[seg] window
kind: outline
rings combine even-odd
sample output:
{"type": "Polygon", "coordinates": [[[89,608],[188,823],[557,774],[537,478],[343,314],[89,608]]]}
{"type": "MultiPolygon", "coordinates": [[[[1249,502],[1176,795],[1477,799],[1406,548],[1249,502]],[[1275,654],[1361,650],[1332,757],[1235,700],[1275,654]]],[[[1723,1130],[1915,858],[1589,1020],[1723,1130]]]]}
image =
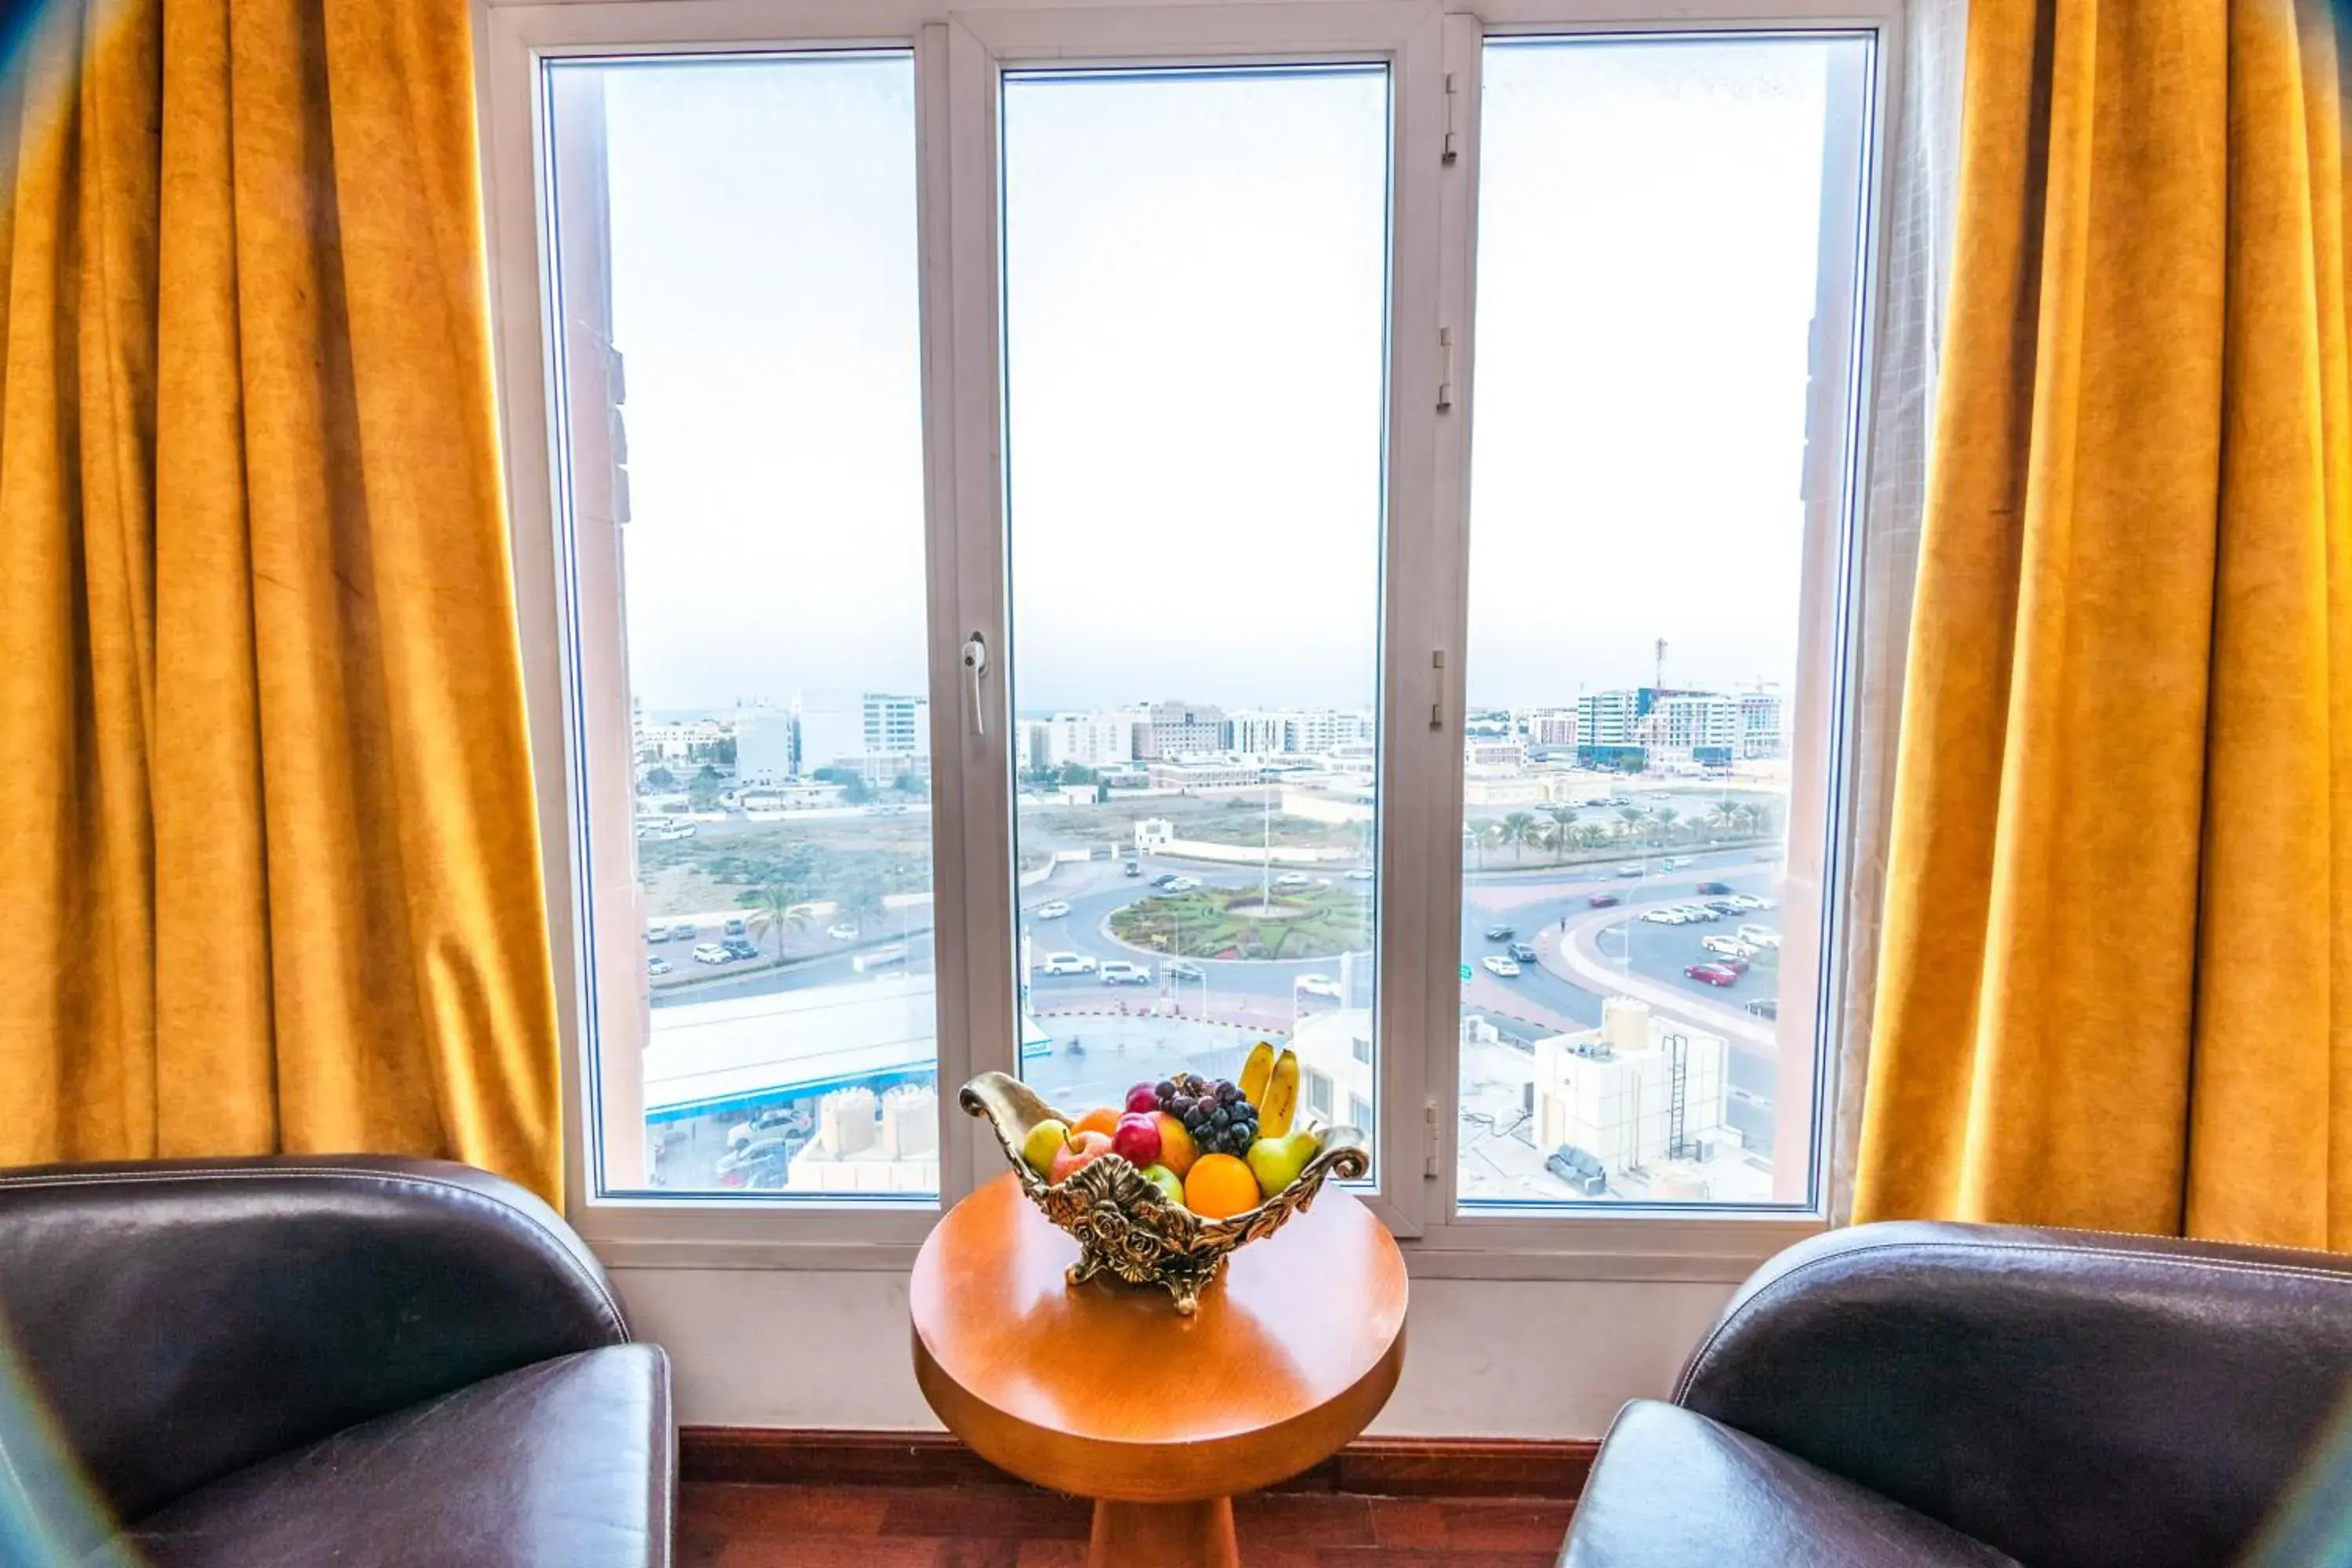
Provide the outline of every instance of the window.
{"type": "Polygon", "coordinates": [[[1003,85],[1003,276],[1019,921],[1024,1073],[1055,1103],[1078,1111],[1178,1070],[1234,1079],[1254,1041],[1290,1045],[1307,1067],[1370,1085],[1389,107],[1384,68],[1340,67],[1013,72],[1003,85]]]}
{"type": "MultiPolygon", "coordinates": [[[[1816,1101],[1811,1035],[1822,952],[1819,834],[1797,829],[1829,737],[1803,717],[1833,669],[1801,659],[1809,617],[1829,615],[1820,542],[1834,534],[1838,486],[1810,497],[1801,483],[1821,382],[1843,383],[1819,354],[1850,336],[1867,46],[1854,38],[1507,39],[1485,47],[1477,247],[1477,417],[1473,449],[1464,780],[1459,1198],[1472,1205],[1590,1198],[1755,1203],[1804,1194],[1816,1101]]],[[[1811,434],[1838,447],[1841,422],[1811,434]]]]}
{"type": "Polygon", "coordinates": [[[599,943],[628,953],[625,988],[604,1000],[594,1083],[606,1189],[793,1194],[936,1194],[939,1164],[914,92],[912,58],[903,52],[552,63],[547,69],[557,316],[562,322],[570,484],[581,552],[618,551],[608,589],[621,661],[602,689],[616,704],[585,756],[588,788],[625,829],[599,837],[599,943]]]}
{"type": "Polygon", "coordinates": [[[1542,29],[1541,0],[1493,0],[1509,20],[1422,3],[991,5],[762,0],[760,49],[744,47],[740,8],[491,5],[488,144],[522,625],[547,816],[566,833],[547,868],[580,1089],[576,1215],[595,1239],[888,1256],[1002,1163],[951,1091],[975,1071],[1008,1070],[1075,1113],[1181,1070],[1232,1078],[1260,1038],[1297,1051],[1307,1112],[1363,1126],[1383,1151],[1360,1194],[1442,1273],[1454,1256],[1506,1248],[1572,1269],[1694,1213],[1753,1211],[1675,1233],[1734,1277],[1822,1212],[1819,1128],[1832,1057],[1850,636],[1878,94],[1876,0],[1852,0],[1832,26],[1787,0],[1707,0],[1643,34],[1650,0],[1542,29]]]}

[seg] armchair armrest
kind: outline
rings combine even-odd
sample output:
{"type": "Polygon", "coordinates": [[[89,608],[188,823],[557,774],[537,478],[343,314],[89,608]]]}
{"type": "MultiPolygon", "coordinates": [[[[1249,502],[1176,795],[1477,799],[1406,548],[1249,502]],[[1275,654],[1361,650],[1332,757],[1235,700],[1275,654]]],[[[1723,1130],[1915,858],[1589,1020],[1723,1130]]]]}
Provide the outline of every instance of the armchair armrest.
{"type": "Polygon", "coordinates": [[[2288,1250],[2026,1227],[1903,1223],[1865,1226],[1819,1237],[1782,1254],[1746,1282],[1684,1371],[1675,1401],[1931,1516],[2026,1562],[2163,1565],[2225,1562],[2246,1542],[2321,1433],[2352,1371],[2352,1258],[2288,1250]]]}
{"type": "Polygon", "coordinates": [[[232,1470],[348,1426],[532,1363],[628,1340],[626,1326],[601,1268],[549,1206],[515,1185],[470,1167],[436,1161],[349,1156],[38,1167],[0,1176],[0,1353],[10,1345],[110,1505],[129,1521],[232,1470]]]}

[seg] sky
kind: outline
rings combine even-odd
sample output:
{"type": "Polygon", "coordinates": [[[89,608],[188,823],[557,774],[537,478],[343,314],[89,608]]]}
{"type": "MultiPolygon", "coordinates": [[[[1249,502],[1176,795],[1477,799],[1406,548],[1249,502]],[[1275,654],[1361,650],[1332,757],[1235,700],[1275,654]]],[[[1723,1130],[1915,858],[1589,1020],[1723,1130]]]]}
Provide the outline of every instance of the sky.
{"type": "MultiPolygon", "coordinates": [[[[1390,108],[1382,70],[1015,74],[1004,86],[1005,415],[1015,704],[1026,713],[1171,696],[1235,706],[1370,706],[1376,692],[1390,108]]],[[[1809,333],[1817,271],[1826,50],[1846,44],[1514,44],[1489,48],[1484,69],[1468,683],[1474,705],[1532,705],[1649,678],[1654,637],[1669,639],[1669,681],[1701,686],[1792,678],[1809,333]]],[[[631,521],[625,542],[633,688],[649,710],[717,709],[819,689],[920,690],[923,674],[922,497],[913,74],[904,55],[557,68],[559,92],[601,85],[605,99],[614,339],[626,358],[631,521]]]]}

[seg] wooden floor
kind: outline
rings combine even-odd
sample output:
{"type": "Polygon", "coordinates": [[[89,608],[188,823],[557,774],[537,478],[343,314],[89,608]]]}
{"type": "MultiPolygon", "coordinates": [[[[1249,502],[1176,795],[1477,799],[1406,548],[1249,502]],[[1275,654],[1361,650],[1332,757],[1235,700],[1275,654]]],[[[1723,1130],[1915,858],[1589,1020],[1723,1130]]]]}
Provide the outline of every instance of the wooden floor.
{"type": "MultiPolygon", "coordinates": [[[[738,1485],[692,1481],[681,1486],[678,1568],[1082,1568],[1090,1515],[1087,1502],[1011,1484],[922,1487],[738,1485]]],[[[1246,1568],[1551,1568],[1574,1505],[1567,1501],[1491,1498],[1377,1498],[1324,1491],[1290,1491],[1239,1499],[1234,1506],[1241,1554],[1246,1568]]]]}

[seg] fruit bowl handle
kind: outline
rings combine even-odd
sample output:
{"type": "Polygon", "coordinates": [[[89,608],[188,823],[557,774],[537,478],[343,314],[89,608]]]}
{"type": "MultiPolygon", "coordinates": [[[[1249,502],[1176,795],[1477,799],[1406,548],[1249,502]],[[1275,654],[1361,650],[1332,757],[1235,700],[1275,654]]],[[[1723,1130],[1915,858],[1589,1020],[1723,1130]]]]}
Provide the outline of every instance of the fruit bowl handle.
{"type": "Polygon", "coordinates": [[[1343,1125],[1325,1130],[1321,1150],[1303,1169],[1297,1181],[1334,1176],[1347,1181],[1369,1175],[1372,1163],[1369,1136],[1362,1129],[1343,1125]]]}
{"type": "Polygon", "coordinates": [[[1047,1118],[1066,1120],[1024,1082],[1009,1074],[992,1070],[976,1076],[960,1089],[959,1103],[969,1115],[989,1121],[1018,1166],[1020,1146],[1032,1128],[1047,1118]]]}

